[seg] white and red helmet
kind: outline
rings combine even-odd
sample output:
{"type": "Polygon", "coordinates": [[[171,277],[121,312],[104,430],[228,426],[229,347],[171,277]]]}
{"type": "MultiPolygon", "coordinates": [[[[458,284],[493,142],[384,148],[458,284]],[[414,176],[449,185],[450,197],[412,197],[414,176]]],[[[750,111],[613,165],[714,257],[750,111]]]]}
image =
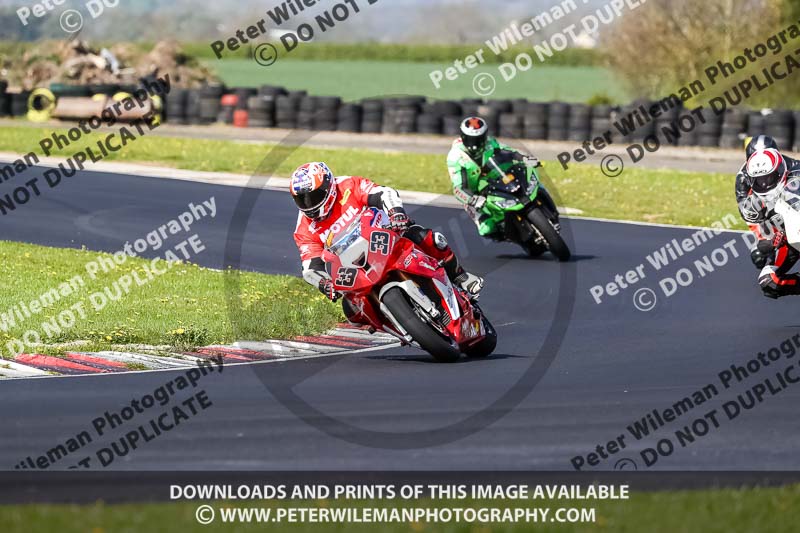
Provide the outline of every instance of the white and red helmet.
{"type": "Polygon", "coordinates": [[[290,191],[297,206],[306,217],[316,221],[324,220],[330,213],[337,198],[337,189],[334,175],[326,164],[322,162],[311,162],[298,167],[292,175],[290,182],[290,191]]]}
{"type": "Polygon", "coordinates": [[[746,167],[746,172],[750,179],[750,184],[754,194],[761,196],[768,196],[785,185],[788,174],[788,167],[783,157],[778,150],[770,148],[768,149],[758,150],[748,159],[746,167]]]}
{"type": "Polygon", "coordinates": [[[485,120],[479,117],[469,117],[462,121],[460,128],[461,140],[466,151],[472,159],[477,161],[484,151],[488,138],[488,125],[485,120]]]}

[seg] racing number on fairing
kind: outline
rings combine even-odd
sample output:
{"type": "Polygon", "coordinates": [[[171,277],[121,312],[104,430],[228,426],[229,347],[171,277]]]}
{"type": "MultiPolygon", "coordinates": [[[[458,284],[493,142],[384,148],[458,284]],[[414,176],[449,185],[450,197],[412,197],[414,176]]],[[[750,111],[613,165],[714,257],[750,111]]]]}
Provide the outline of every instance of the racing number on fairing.
{"type": "Polygon", "coordinates": [[[370,253],[379,253],[382,255],[388,255],[390,247],[390,234],[386,232],[378,231],[372,233],[370,244],[370,253]]]}
{"type": "Polygon", "coordinates": [[[337,273],[336,285],[344,287],[352,287],[355,283],[357,275],[357,269],[351,268],[340,267],[337,273]]]}

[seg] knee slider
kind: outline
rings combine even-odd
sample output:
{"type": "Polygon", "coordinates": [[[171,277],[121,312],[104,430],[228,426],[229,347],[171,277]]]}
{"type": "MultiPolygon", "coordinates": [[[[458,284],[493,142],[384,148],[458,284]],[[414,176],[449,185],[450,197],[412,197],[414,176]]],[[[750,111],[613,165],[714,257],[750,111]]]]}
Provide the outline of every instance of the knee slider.
{"type": "Polygon", "coordinates": [[[778,290],[778,286],[773,277],[774,272],[775,274],[775,267],[770,265],[763,267],[759,275],[758,282],[759,285],[764,292],[770,294],[774,293],[778,290]]]}
{"type": "Polygon", "coordinates": [[[434,244],[438,250],[444,251],[447,250],[449,245],[447,240],[443,234],[439,232],[433,232],[434,244]]]}

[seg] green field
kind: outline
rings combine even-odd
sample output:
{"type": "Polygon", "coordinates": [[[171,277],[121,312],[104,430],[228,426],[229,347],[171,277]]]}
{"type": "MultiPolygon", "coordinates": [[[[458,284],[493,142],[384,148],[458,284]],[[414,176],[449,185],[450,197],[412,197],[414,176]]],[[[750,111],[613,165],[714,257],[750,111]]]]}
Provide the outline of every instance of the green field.
{"type": "Polygon", "coordinates": [[[447,63],[368,61],[285,61],[279,60],[270,67],[262,67],[252,60],[231,59],[222,61],[204,61],[208,66],[215,69],[228,86],[259,86],[265,84],[278,85],[297,90],[304,89],[315,95],[337,95],[349,100],[388,95],[420,95],[440,99],[476,98],[472,86],[475,75],[480,72],[490,72],[497,79],[497,89],[491,98],[526,98],[533,101],[559,100],[573,102],[585,102],[593,96],[604,94],[619,102],[627,101],[624,90],[610,71],[600,67],[582,66],[538,66],[520,74],[510,82],[505,82],[498,72],[498,65],[484,65],[452,82],[444,81],[438,91],[430,80],[430,71],[443,69],[453,65],[447,63]]]}

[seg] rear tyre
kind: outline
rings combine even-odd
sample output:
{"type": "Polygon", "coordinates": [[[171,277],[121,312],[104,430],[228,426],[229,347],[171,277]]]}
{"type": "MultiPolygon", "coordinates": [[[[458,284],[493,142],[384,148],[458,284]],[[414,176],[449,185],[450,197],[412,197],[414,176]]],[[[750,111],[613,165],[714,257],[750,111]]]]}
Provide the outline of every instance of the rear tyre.
{"type": "Polygon", "coordinates": [[[459,350],[419,317],[407,299],[404,292],[398,286],[387,290],[383,297],[383,302],[400,324],[419,345],[439,362],[450,363],[457,361],[461,355],[459,350]]]}
{"type": "Polygon", "coordinates": [[[496,331],[486,317],[482,317],[482,321],[487,332],[485,338],[478,343],[464,350],[465,356],[472,358],[484,358],[492,354],[496,347],[497,341],[497,335],[496,331]]]}
{"type": "Polygon", "coordinates": [[[571,254],[569,248],[561,236],[541,209],[534,209],[528,213],[528,219],[538,232],[540,233],[547,243],[550,251],[559,261],[564,262],[570,260],[571,254]]]}

